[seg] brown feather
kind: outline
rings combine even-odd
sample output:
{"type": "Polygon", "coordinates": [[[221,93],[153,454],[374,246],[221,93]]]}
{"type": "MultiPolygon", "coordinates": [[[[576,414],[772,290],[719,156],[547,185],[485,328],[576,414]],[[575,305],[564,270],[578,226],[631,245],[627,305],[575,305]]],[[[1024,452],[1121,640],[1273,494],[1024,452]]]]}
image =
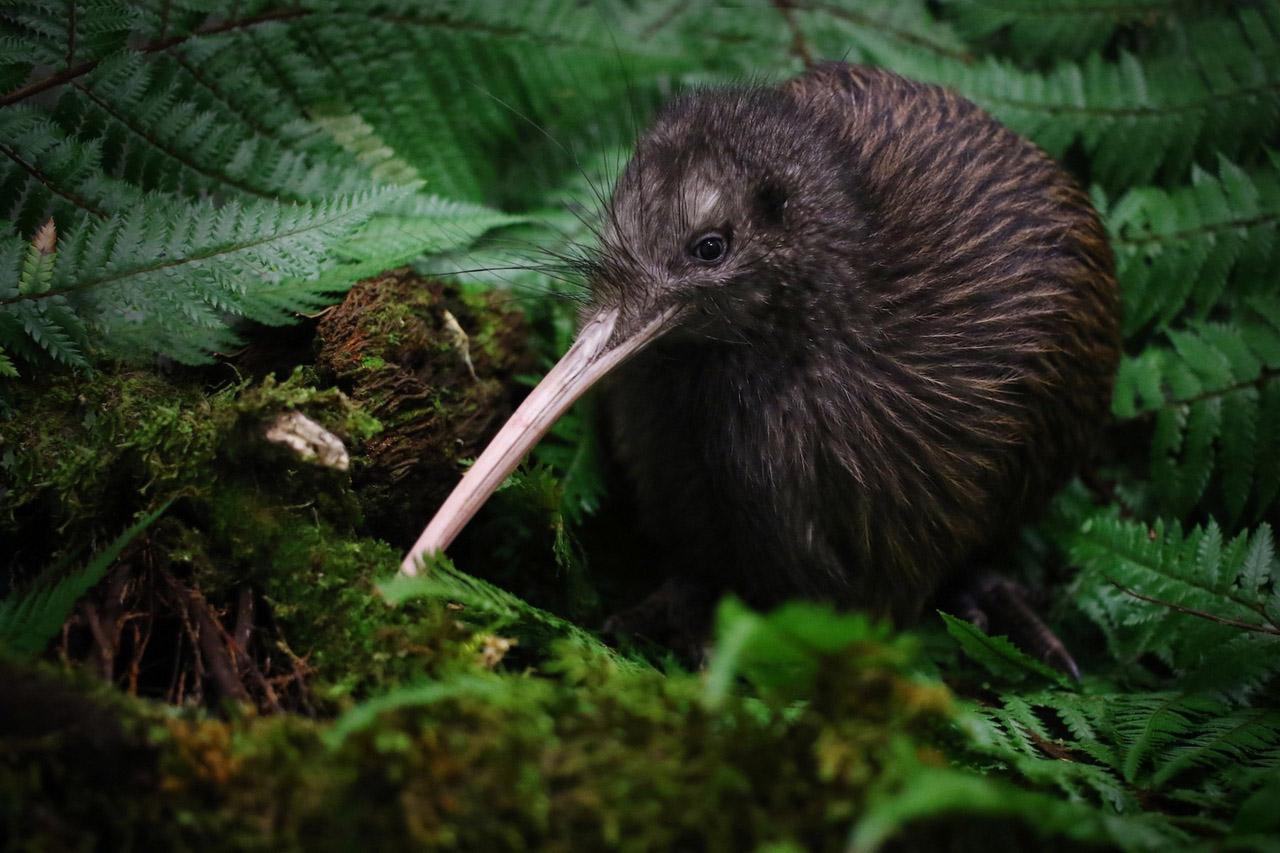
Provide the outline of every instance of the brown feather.
{"type": "Polygon", "coordinates": [[[642,524],[671,544],[684,572],[762,605],[795,595],[827,599],[911,622],[943,581],[964,569],[1038,510],[1089,455],[1107,412],[1119,351],[1119,301],[1113,259],[1097,216],[1073,179],[1044,153],[950,90],[907,80],[884,70],[832,64],[819,67],[779,88],[699,92],[673,102],[645,134],[615,190],[594,275],[592,311],[617,308],[626,326],[666,299],[686,302],[694,319],[651,345],[613,377],[606,396],[618,454],[637,491],[642,524]],[[711,229],[727,233],[732,254],[714,268],[689,262],[688,241],[711,229]]]}

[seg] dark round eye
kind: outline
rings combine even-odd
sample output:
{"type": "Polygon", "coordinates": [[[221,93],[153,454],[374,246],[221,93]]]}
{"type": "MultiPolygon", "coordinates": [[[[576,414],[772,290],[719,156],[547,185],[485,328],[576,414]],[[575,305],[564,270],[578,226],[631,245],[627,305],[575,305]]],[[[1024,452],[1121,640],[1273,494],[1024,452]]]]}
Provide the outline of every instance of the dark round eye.
{"type": "Polygon", "coordinates": [[[706,263],[714,263],[723,259],[727,249],[727,243],[725,238],[719,234],[714,233],[705,235],[697,239],[690,251],[692,255],[696,260],[706,263]]]}

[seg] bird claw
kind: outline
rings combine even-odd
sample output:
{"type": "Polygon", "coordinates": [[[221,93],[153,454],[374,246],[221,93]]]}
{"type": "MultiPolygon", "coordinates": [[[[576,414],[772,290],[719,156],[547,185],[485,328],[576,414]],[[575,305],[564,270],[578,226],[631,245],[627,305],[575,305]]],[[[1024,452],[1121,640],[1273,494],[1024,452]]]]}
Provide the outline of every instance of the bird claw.
{"type": "Polygon", "coordinates": [[[670,579],[638,604],[608,616],[602,627],[602,633],[644,639],[667,647],[695,666],[701,665],[706,655],[706,645],[710,632],[711,615],[714,598],[712,591],[706,587],[692,582],[670,579]]]}
{"type": "Polygon", "coordinates": [[[1037,659],[1078,681],[1082,678],[1079,668],[1065,645],[1040,617],[1029,601],[1031,595],[1023,585],[1000,575],[980,574],[953,592],[948,603],[956,614],[973,624],[985,633],[999,632],[1007,635],[1019,646],[1037,659]]]}

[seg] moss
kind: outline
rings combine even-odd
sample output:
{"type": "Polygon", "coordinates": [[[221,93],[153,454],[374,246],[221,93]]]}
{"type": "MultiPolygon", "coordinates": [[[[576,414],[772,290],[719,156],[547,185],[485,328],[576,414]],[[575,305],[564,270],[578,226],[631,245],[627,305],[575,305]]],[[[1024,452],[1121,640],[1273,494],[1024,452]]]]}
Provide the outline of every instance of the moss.
{"type": "Polygon", "coordinates": [[[226,489],[209,501],[201,527],[189,530],[181,557],[197,567],[193,578],[201,587],[217,590],[246,581],[261,591],[293,654],[305,659],[313,690],[322,707],[340,707],[377,689],[388,689],[424,674],[440,675],[476,664],[479,656],[472,633],[443,602],[416,602],[394,610],[376,593],[375,581],[395,573],[402,554],[378,540],[355,537],[329,523],[321,512],[304,516],[264,495],[247,489],[226,489]]]}
{"type": "Polygon", "coordinates": [[[406,546],[412,542],[424,521],[457,481],[461,459],[476,456],[512,410],[515,400],[513,376],[529,367],[522,316],[499,305],[493,294],[478,295],[401,268],[358,283],[341,304],[323,318],[317,330],[317,367],[325,378],[347,391],[387,428],[361,447],[364,459],[354,478],[371,534],[406,546]]]}
{"type": "Polygon", "coordinates": [[[0,546],[21,554],[28,566],[40,567],[60,553],[85,547],[104,533],[117,531],[134,515],[177,496],[209,495],[224,480],[255,476],[257,470],[275,469],[285,476],[272,486],[282,493],[324,493],[314,487],[316,482],[335,482],[330,472],[296,463],[261,437],[261,428],[278,413],[299,408],[342,438],[367,440],[381,425],[338,391],[312,388],[301,369],[283,383],[268,378],[257,384],[241,383],[208,395],[197,381],[168,379],[142,371],[124,369],[99,373],[92,379],[69,375],[54,376],[45,390],[26,387],[19,403],[23,416],[0,423],[0,464],[7,476],[7,487],[0,501],[0,546]]]}
{"type": "MultiPolygon", "coordinates": [[[[27,565],[40,567],[57,552],[85,549],[145,508],[178,498],[65,625],[59,648],[67,663],[103,655],[102,675],[135,697],[51,668],[0,667],[0,834],[17,849],[240,849],[244,850],[449,849],[820,849],[840,847],[877,786],[902,781],[909,767],[946,761],[933,731],[952,720],[948,692],[910,678],[907,658],[872,639],[822,655],[801,704],[785,692],[729,693],[712,702],[701,675],[623,665],[594,646],[530,642],[514,649],[483,614],[436,598],[389,608],[374,583],[395,571],[401,551],[368,533],[422,523],[428,502],[456,479],[458,457],[475,452],[515,397],[510,377],[526,363],[509,342],[520,322],[490,301],[401,271],[368,283],[321,325],[320,363],[282,380],[245,381],[211,393],[194,377],[166,377],[123,369],[24,390],[23,417],[0,424],[0,461],[9,477],[1,535],[27,565]],[[261,439],[262,425],[289,410],[301,410],[343,438],[354,451],[352,474],[314,466],[261,439]],[[475,381],[439,323],[445,309],[469,332],[475,381]]],[[[564,532],[558,517],[559,483],[536,467],[497,498],[509,503],[501,545],[487,544],[492,559],[517,572],[564,532]]]]}
{"type": "MultiPolygon", "coordinates": [[[[128,792],[135,802],[106,817],[112,837],[153,839],[162,830],[170,843],[193,849],[297,850],[306,849],[740,849],[767,842],[800,844],[805,849],[842,848],[851,818],[862,811],[873,784],[889,765],[921,761],[920,736],[949,716],[949,708],[865,646],[866,658],[844,652],[825,661],[822,681],[831,686],[830,700],[802,706],[732,696],[713,710],[704,700],[700,677],[624,668],[581,649],[565,646],[540,676],[465,674],[387,695],[384,712],[353,727],[286,716],[220,719],[174,718],[140,703],[129,712],[151,726],[156,771],[148,788],[128,792]],[[159,820],[163,830],[136,824],[159,820]]],[[[62,813],[73,827],[103,812],[72,801],[62,813]]],[[[19,822],[37,810],[47,792],[35,785],[18,811],[19,822]]]]}

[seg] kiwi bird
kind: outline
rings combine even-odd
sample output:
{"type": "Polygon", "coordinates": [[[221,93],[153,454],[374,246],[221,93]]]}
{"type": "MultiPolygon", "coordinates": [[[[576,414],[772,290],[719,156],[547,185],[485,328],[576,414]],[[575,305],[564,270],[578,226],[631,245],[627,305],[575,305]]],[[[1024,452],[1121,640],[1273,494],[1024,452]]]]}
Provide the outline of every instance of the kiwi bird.
{"type": "Polygon", "coordinates": [[[880,69],[825,63],[784,84],[692,92],[667,105],[639,140],[605,211],[598,252],[588,267],[589,300],[576,341],[493,440],[431,522],[401,567],[413,575],[423,555],[441,551],[558,416],[601,378],[616,452],[635,489],[640,524],[676,552],[689,581],[763,606],[791,597],[817,598],[910,624],[943,586],[961,580],[1046,501],[1088,457],[1106,418],[1119,352],[1119,301],[1113,259],[1097,215],[1072,177],[1043,152],[960,95],[880,69]]]}

